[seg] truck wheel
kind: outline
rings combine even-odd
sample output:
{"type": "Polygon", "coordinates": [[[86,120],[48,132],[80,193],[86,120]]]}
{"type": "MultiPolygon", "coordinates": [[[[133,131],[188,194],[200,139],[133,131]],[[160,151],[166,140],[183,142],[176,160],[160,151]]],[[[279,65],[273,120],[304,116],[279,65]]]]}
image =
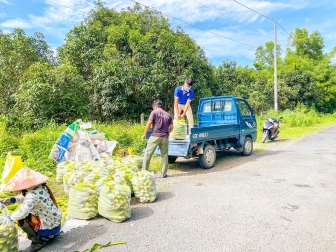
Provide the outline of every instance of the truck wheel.
{"type": "Polygon", "coordinates": [[[264,143],[268,137],[268,132],[266,131],[264,131],[262,137],[262,143],[264,143]]]}
{"type": "Polygon", "coordinates": [[[250,137],[246,137],[244,143],[243,147],[243,151],[240,153],[244,156],[248,156],[252,154],[253,148],[253,142],[251,138],[250,137]]]}
{"type": "Polygon", "coordinates": [[[177,157],[173,156],[168,156],[168,163],[170,164],[174,164],[176,161],[177,157]]]}
{"type": "Polygon", "coordinates": [[[213,167],[215,163],[216,159],[216,152],[212,145],[205,145],[203,152],[203,154],[199,155],[199,162],[201,167],[205,169],[209,169],[213,167]]]}

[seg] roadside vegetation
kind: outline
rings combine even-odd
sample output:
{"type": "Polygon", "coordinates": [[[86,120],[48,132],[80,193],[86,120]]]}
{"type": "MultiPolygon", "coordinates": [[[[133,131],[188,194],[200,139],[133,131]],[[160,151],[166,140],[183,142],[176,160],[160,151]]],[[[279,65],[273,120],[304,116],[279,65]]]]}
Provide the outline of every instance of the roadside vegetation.
{"type": "MultiPolygon", "coordinates": [[[[13,132],[10,127],[8,129],[8,122],[6,117],[0,117],[0,172],[2,172],[7,154],[10,150],[13,155],[17,155],[21,156],[26,166],[41,171],[47,175],[53,177],[55,173],[56,164],[48,158],[51,148],[62,132],[66,129],[67,125],[64,124],[60,125],[51,122],[46,126],[34,132],[13,132]]],[[[283,117],[279,139],[299,139],[309,134],[321,131],[324,127],[336,124],[336,113],[327,115],[319,113],[314,110],[309,110],[302,105],[293,111],[288,110],[281,112],[269,111],[267,114],[257,115],[258,131],[258,136],[257,143],[261,143],[262,127],[266,115],[276,118],[283,117]]],[[[109,135],[110,138],[119,142],[121,148],[126,151],[131,151],[136,155],[141,155],[145,144],[141,139],[143,133],[144,127],[139,124],[125,121],[119,121],[110,123],[93,122],[94,128],[109,135]]],[[[160,157],[154,157],[151,163],[150,169],[154,171],[160,171],[160,157]]],[[[170,165],[170,168],[176,168],[178,164],[170,165]]],[[[262,150],[256,149],[257,153],[262,150]]]]}

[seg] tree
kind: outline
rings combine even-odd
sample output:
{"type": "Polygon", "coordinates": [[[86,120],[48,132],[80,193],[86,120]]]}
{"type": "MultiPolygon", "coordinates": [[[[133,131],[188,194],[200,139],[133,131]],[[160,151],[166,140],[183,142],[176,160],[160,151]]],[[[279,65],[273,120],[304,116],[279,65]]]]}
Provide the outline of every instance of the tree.
{"type": "Polygon", "coordinates": [[[74,66],[63,64],[54,67],[47,63],[37,63],[32,65],[25,73],[22,79],[22,85],[18,91],[17,102],[15,108],[15,115],[21,119],[21,124],[28,128],[33,128],[37,129],[43,126],[47,122],[52,120],[58,123],[70,123],[79,118],[85,118],[88,110],[89,96],[87,84],[74,66]]]}
{"type": "Polygon", "coordinates": [[[214,95],[229,95],[233,93],[238,82],[237,69],[237,63],[236,61],[227,59],[227,60],[223,61],[221,65],[216,68],[214,73],[217,85],[217,89],[213,91],[214,95]]]}
{"type": "Polygon", "coordinates": [[[323,51],[324,45],[324,40],[321,35],[318,31],[315,31],[309,35],[309,34],[306,28],[300,29],[301,28],[296,28],[291,34],[290,38],[291,44],[290,42],[291,47],[288,48],[288,52],[289,54],[294,53],[296,56],[313,60],[322,60],[324,57],[323,51]],[[294,39],[291,38],[293,37],[294,39]]]}
{"type": "MultiPolygon", "coordinates": [[[[255,54],[255,56],[254,67],[258,70],[264,69],[266,68],[274,65],[274,42],[272,41],[270,41],[265,43],[265,47],[263,46],[261,46],[257,47],[255,54]]],[[[277,44],[277,59],[279,63],[281,61],[281,57],[282,51],[281,46],[277,44]]]]}
{"type": "Polygon", "coordinates": [[[4,34],[0,31],[0,97],[1,95],[0,104],[0,114],[5,114],[9,115],[14,114],[12,110],[16,102],[17,91],[20,87],[22,77],[25,71],[33,64],[37,62],[47,62],[51,59],[52,53],[44,40],[43,35],[37,32],[34,36],[27,36],[22,29],[14,29],[12,33],[4,34]]]}
{"type": "MultiPolygon", "coordinates": [[[[79,71],[90,84],[91,93],[95,94],[91,98],[92,118],[103,120],[110,120],[118,118],[125,118],[133,120],[139,118],[141,112],[150,112],[152,100],[161,99],[166,105],[165,109],[170,110],[173,106],[173,94],[175,87],[182,85],[186,78],[190,77],[196,80],[195,90],[197,96],[201,96],[205,93],[211,93],[208,85],[212,79],[212,67],[208,62],[201,48],[186,34],[179,28],[175,30],[171,29],[168,21],[161,13],[135,5],[134,8],[129,8],[119,13],[97,4],[97,7],[83,23],[68,33],[65,45],[60,50],[60,62],[69,62],[77,67],[79,71]]],[[[193,102],[193,106],[197,106],[197,102],[193,102]]]]}

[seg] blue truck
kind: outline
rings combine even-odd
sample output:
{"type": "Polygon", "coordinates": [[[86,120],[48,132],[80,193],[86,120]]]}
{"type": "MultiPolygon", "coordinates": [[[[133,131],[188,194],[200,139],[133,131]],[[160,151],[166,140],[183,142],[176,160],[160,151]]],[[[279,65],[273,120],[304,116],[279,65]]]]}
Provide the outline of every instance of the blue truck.
{"type": "MultiPolygon", "coordinates": [[[[201,98],[199,102],[197,114],[198,121],[184,140],[179,140],[169,139],[169,145],[168,152],[169,163],[174,163],[178,157],[183,157],[187,159],[191,158],[198,157],[200,165],[203,169],[208,169],[214,166],[216,159],[216,151],[223,150],[227,150],[233,148],[245,156],[251,155],[253,150],[253,142],[255,142],[257,137],[257,125],[254,111],[245,99],[232,96],[218,96],[214,97],[201,98]]],[[[154,154],[160,154],[159,148],[157,148],[154,154]]],[[[149,138],[151,132],[149,131],[146,138],[149,138]]]]}

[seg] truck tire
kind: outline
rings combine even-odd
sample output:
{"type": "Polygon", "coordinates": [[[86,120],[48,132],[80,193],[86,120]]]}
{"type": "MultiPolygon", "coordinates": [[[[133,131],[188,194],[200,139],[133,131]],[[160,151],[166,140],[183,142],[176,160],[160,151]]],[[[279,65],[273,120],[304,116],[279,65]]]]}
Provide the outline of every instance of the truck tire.
{"type": "Polygon", "coordinates": [[[253,148],[253,142],[251,138],[250,137],[246,137],[244,143],[242,147],[243,147],[243,151],[240,153],[244,156],[248,156],[252,154],[253,148]]]}
{"type": "Polygon", "coordinates": [[[268,131],[264,131],[262,137],[262,143],[264,143],[268,137],[268,131]]]}
{"type": "Polygon", "coordinates": [[[213,147],[212,145],[205,145],[203,152],[203,154],[200,154],[199,157],[199,162],[201,167],[205,169],[209,169],[213,167],[215,163],[216,159],[216,151],[213,147]]]}
{"type": "Polygon", "coordinates": [[[168,156],[168,163],[170,164],[174,164],[176,161],[177,157],[173,156],[168,156]]]}

